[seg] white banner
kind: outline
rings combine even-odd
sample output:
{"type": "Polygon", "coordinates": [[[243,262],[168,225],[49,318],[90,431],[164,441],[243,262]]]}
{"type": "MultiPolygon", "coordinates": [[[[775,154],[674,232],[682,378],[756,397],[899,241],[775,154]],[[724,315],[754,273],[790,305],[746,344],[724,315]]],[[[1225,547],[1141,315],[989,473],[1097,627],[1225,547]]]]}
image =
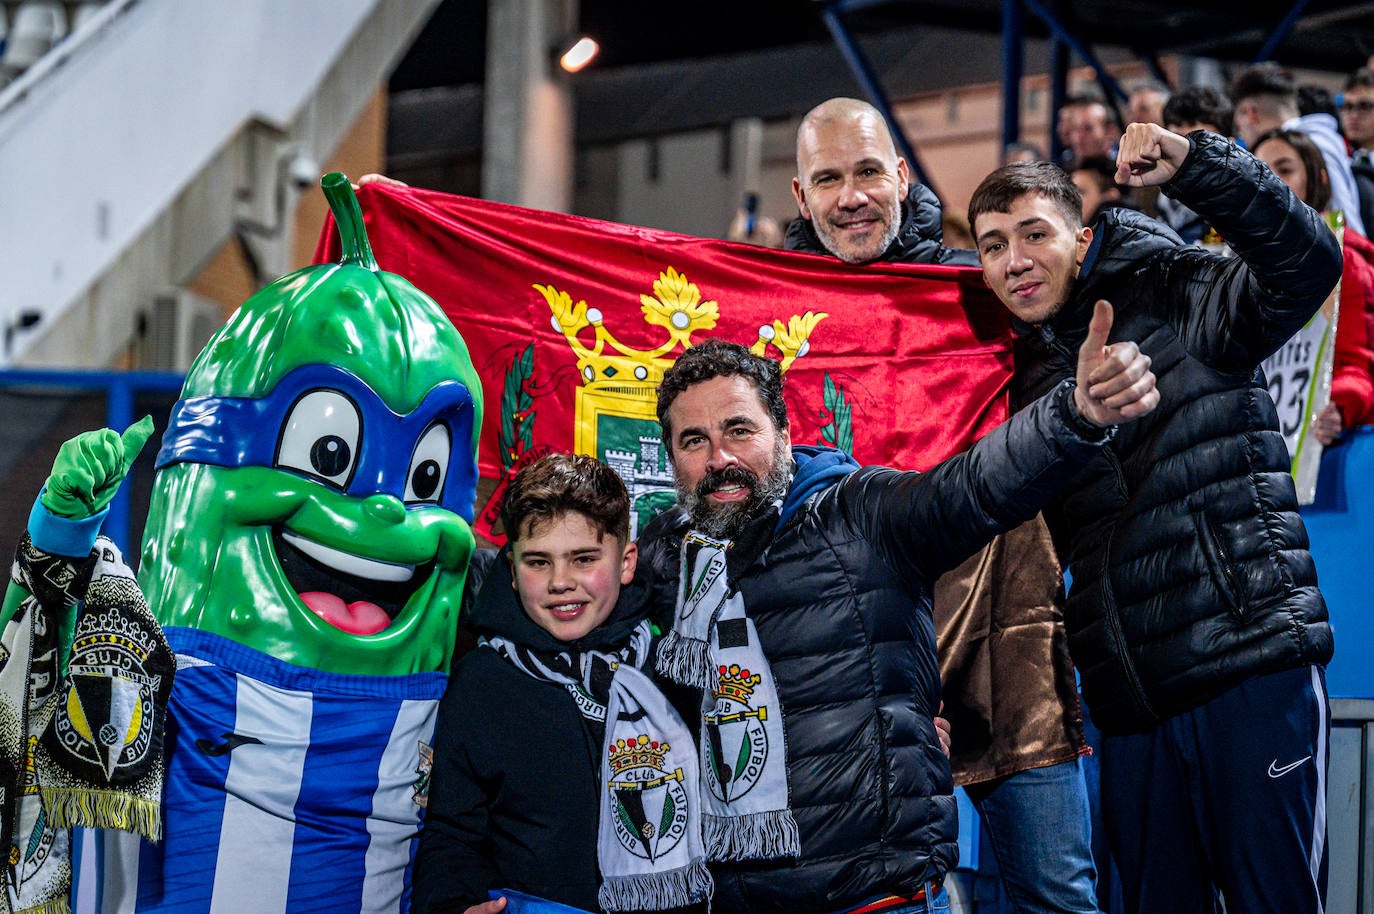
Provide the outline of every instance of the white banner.
{"type": "MultiPolygon", "coordinates": [[[[1308,505],[1314,501],[1319,467],[1323,447],[1313,434],[1313,419],[1329,403],[1334,362],[1335,333],[1341,286],[1339,280],[1326,301],[1301,330],[1261,364],[1277,410],[1280,430],[1288,446],[1300,505],[1308,505]]],[[[1338,221],[1334,229],[1343,246],[1343,225],[1338,221]]],[[[1339,214],[1327,218],[1339,219],[1339,214]]]]}

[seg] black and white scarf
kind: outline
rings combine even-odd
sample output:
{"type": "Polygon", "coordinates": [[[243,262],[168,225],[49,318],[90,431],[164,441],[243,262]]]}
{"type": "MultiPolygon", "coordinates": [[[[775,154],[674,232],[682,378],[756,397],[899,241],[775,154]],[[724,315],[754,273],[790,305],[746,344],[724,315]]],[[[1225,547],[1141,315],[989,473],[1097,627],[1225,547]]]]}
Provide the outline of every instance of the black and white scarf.
{"type": "Polygon", "coordinates": [[[679,683],[702,688],[700,759],[703,782],[708,789],[703,795],[703,825],[708,858],[723,861],[794,857],[800,854],[799,834],[790,808],[783,721],[773,676],[740,592],[729,584],[726,555],[732,544],[691,530],[684,538],[681,552],[680,577],[673,629],[665,635],[657,650],[656,671],[679,683]]]}
{"type": "Polygon", "coordinates": [[[656,910],[679,907],[708,899],[714,889],[702,841],[701,800],[698,765],[691,733],[656,686],[639,670],[647,658],[651,636],[649,622],[641,621],[624,647],[614,652],[535,650],[495,635],[478,642],[496,651],[528,676],[567,688],[584,718],[605,723],[605,743],[601,761],[601,797],[597,849],[602,881],[598,902],[608,911],[656,910]]]}
{"type": "Polygon", "coordinates": [[[71,871],[69,826],[128,830],[155,842],[160,837],[164,722],[176,661],[128,566],[113,543],[101,536],[89,556],[77,560],[39,551],[25,533],[12,570],[11,597],[21,598],[0,635],[0,845],[12,854],[5,878],[0,878],[0,910],[66,911],[71,871]],[[76,615],[70,653],[63,668],[65,615],[76,615]]]}

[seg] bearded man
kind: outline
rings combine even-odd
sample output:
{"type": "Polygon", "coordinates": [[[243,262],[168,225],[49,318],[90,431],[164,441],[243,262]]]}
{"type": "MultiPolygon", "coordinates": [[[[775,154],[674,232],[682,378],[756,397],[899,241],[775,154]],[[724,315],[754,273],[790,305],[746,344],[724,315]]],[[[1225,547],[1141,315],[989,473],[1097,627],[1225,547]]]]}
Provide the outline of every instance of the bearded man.
{"type": "Polygon", "coordinates": [[[654,662],[659,677],[683,687],[678,705],[699,722],[703,776],[719,815],[740,825],[729,863],[713,864],[718,909],[795,914],[871,911],[924,913],[943,904],[942,880],[957,861],[957,823],[952,781],[934,722],[941,696],[930,600],[935,579],[1003,531],[1033,516],[1067,478],[1098,454],[1116,425],[1149,413],[1157,404],[1152,375],[1134,343],[1104,344],[1112,323],[1106,303],[1080,353],[1076,382],[1067,382],[957,456],[923,473],[862,466],[833,448],[792,446],[779,364],[732,343],[713,339],[685,352],[663,376],[656,407],[683,506],[656,518],[639,538],[643,572],[659,603],[675,608],[654,662]]]}

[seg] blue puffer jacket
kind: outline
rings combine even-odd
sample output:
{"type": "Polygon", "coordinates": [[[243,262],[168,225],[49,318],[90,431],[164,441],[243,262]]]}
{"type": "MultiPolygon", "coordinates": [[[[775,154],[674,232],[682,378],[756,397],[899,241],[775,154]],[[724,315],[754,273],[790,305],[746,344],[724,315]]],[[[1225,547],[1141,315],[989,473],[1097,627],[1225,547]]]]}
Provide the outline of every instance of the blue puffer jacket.
{"type": "MultiPolygon", "coordinates": [[[[727,557],[727,579],[740,591],[775,677],[783,715],[791,805],[801,836],[799,860],[715,867],[718,911],[790,914],[836,911],[882,893],[912,893],[926,880],[940,880],[957,861],[957,820],[949,766],[939,747],[933,721],[941,698],[930,604],[932,582],[1002,531],[1032,517],[1064,480],[1100,450],[1066,406],[1072,385],[1061,387],[954,458],[921,475],[877,467],[858,468],[840,452],[822,448],[793,448],[797,469],[784,509],[761,517],[736,539],[727,557]]],[[[686,516],[677,509],[654,520],[640,537],[640,571],[652,581],[654,606],[673,606],[686,516]]],[[[691,694],[678,703],[688,720],[699,714],[700,698],[691,694]]]]}
{"type": "Polygon", "coordinates": [[[1093,719],[1106,732],[1140,731],[1204,702],[1251,676],[1329,660],[1334,645],[1272,400],[1258,365],[1302,327],[1341,276],[1341,253],[1331,230],[1257,160],[1218,135],[1192,133],[1192,150],[1165,192],[1207,218],[1239,256],[1226,257],[1183,245],[1168,228],[1131,212],[1112,212],[1101,221],[1070,299],[1059,314],[1038,328],[1018,327],[1016,401],[1030,401],[1072,374],[1096,299],[1108,299],[1116,310],[1111,340],[1135,340],[1152,359],[1162,403],[1150,416],[1129,425],[1044,513],[1074,580],[1065,614],[1073,657],[1093,719]]]}

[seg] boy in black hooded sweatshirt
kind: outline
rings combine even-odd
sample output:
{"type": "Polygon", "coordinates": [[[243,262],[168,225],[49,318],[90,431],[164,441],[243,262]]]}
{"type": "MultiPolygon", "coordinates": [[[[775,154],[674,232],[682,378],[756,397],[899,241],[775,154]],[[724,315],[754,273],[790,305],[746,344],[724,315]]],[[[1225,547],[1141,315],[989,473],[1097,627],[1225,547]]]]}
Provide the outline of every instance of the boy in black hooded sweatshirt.
{"type": "Polygon", "coordinates": [[[489,889],[510,889],[590,911],[670,908],[705,899],[710,891],[696,819],[694,757],[691,736],[685,730],[656,732],[651,745],[639,736],[667,709],[658,707],[657,691],[635,672],[650,656],[647,589],[634,581],[637,547],[628,539],[629,497],[615,471],[590,456],[551,454],[524,468],[511,483],[500,515],[510,543],[499,552],[466,611],[468,627],[482,639],[455,667],[438,718],[427,812],[415,866],[414,911],[494,914],[506,907],[503,899],[488,901],[489,889]],[[627,722],[611,735],[627,735],[632,760],[605,735],[607,720],[627,722]],[[612,813],[602,824],[603,806],[612,813]]]}

